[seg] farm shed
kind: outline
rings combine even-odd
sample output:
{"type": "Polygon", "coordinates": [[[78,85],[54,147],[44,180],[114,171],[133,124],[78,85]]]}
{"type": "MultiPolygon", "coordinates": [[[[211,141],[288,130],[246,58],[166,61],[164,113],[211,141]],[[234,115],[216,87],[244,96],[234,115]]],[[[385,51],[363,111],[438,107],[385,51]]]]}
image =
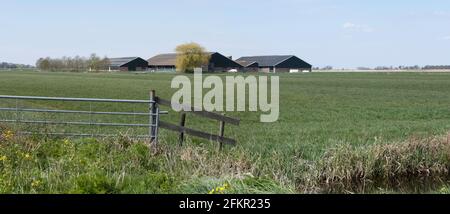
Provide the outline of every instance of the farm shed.
{"type": "MultiPolygon", "coordinates": [[[[240,70],[244,67],[230,58],[232,57],[227,57],[217,52],[207,52],[210,58],[207,64],[203,65],[203,71],[208,72],[225,72],[233,70],[240,70]]],[[[150,69],[156,71],[166,70],[175,71],[176,69],[176,62],[177,54],[173,53],[174,54],[161,54],[153,57],[148,60],[149,66],[150,69]]]]}
{"type": "Polygon", "coordinates": [[[312,72],[312,65],[293,55],[273,55],[271,56],[258,56],[242,57],[236,60],[236,62],[246,62],[251,63],[253,62],[258,63],[259,71],[267,73],[275,73],[282,72],[286,73],[307,72],[312,72]]]}
{"type": "Polygon", "coordinates": [[[109,58],[109,70],[132,71],[143,71],[147,70],[148,66],[148,62],[145,60],[139,57],[124,57],[120,58],[109,58]]]}

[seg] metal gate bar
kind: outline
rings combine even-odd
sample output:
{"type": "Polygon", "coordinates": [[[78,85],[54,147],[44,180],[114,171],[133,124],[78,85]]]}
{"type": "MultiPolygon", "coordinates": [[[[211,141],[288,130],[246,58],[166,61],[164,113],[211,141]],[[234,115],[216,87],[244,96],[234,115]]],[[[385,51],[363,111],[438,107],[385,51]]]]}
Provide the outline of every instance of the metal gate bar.
{"type": "Polygon", "coordinates": [[[146,116],[150,115],[150,113],[132,112],[99,112],[83,111],[65,110],[61,110],[41,109],[37,109],[11,108],[0,108],[0,111],[12,111],[17,112],[15,111],[23,112],[27,112],[46,113],[64,113],[81,114],[85,114],[104,115],[115,115],[134,116],[132,115],[141,116],[146,116]]]}
{"type": "MultiPolygon", "coordinates": [[[[39,96],[36,97],[32,96],[18,96],[0,95],[0,100],[10,100],[15,101],[15,108],[7,107],[1,107],[0,112],[11,112],[13,117],[12,119],[0,118],[0,122],[7,123],[14,123],[15,128],[20,124],[33,124],[56,125],[90,126],[91,131],[95,127],[142,127],[149,128],[149,123],[142,124],[134,122],[130,123],[98,122],[93,121],[92,115],[101,115],[124,116],[133,116],[135,121],[137,116],[151,116],[152,114],[148,108],[148,112],[131,112],[97,111],[93,111],[92,107],[92,103],[109,103],[138,104],[151,105],[155,101],[149,100],[108,99],[86,98],[47,97],[39,96]],[[19,100],[36,101],[53,101],[84,102],[89,103],[89,111],[75,110],[47,109],[49,108],[31,108],[19,107],[19,100]],[[22,112],[39,113],[64,114],[89,115],[89,121],[65,121],[63,116],[57,118],[62,121],[59,121],[24,119],[22,112]]],[[[42,133],[36,133],[24,131],[16,133],[18,134],[27,135],[51,135],[60,136],[83,137],[117,137],[117,134],[95,133],[60,133],[56,132],[42,133]]],[[[127,137],[134,138],[150,138],[150,135],[136,135],[127,137]]],[[[160,112],[166,114],[168,112],[160,112]]]]}
{"type": "Polygon", "coordinates": [[[148,127],[148,124],[134,124],[114,123],[103,123],[83,122],[66,122],[60,121],[62,122],[56,121],[41,121],[23,120],[0,120],[0,122],[11,123],[18,122],[16,123],[33,124],[41,124],[60,125],[94,125],[98,126],[127,127],[148,127]]]}
{"type": "MultiPolygon", "coordinates": [[[[102,137],[106,138],[111,137],[118,137],[118,135],[106,134],[89,134],[71,133],[43,133],[25,132],[20,132],[17,134],[24,135],[38,135],[42,136],[43,135],[62,136],[81,137],[102,137]]],[[[126,136],[128,137],[138,139],[147,139],[150,137],[146,135],[136,135],[134,136],[126,136]]]]}
{"type": "Polygon", "coordinates": [[[113,99],[107,99],[87,98],[76,98],[56,97],[42,97],[36,96],[38,97],[30,96],[18,96],[0,95],[0,99],[8,99],[29,100],[37,100],[58,101],[64,101],[85,102],[102,102],[123,103],[136,103],[147,104],[153,102],[150,100],[133,100],[113,99]]]}

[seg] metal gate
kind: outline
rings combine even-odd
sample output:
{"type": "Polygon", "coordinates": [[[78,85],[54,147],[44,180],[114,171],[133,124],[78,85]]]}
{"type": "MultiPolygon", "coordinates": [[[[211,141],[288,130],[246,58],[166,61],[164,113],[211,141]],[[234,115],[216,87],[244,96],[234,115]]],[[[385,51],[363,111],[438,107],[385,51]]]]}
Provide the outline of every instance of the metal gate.
{"type": "Polygon", "coordinates": [[[92,131],[97,127],[129,128],[133,134],[126,134],[127,137],[139,139],[147,139],[156,144],[158,141],[159,130],[160,128],[179,133],[180,137],[180,146],[184,142],[184,134],[205,139],[222,144],[236,145],[236,140],[224,137],[225,123],[229,123],[233,125],[239,125],[239,119],[228,117],[221,114],[199,110],[190,106],[185,107],[192,110],[191,113],[206,118],[212,119],[220,122],[218,134],[207,133],[185,127],[186,113],[182,111],[180,125],[176,125],[161,121],[161,116],[169,112],[160,110],[160,105],[171,106],[171,102],[157,97],[155,91],[151,91],[149,100],[98,99],[92,98],[41,97],[31,96],[12,96],[0,95],[0,123],[6,123],[14,126],[18,135],[44,135],[59,136],[82,137],[118,137],[117,130],[112,129],[109,134],[102,132],[100,133],[92,131]],[[58,132],[51,130],[42,130],[33,131],[28,127],[21,127],[24,125],[41,125],[45,129],[51,126],[74,126],[79,127],[78,132],[68,132],[65,130],[58,132]],[[94,106],[101,109],[108,109],[112,104],[132,105],[132,107],[121,107],[119,111],[94,110],[94,106]],[[78,103],[75,109],[62,109],[58,108],[58,102],[63,102],[78,103]],[[111,122],[112,117],[125,117],[119,122],[111,122]],[[95,116],[106,116],[107,121],[96,119],[95,116]],[[43,105],[36,102],[45,102],[45,108],[41,107],[43,105]],[[106,104],[107,106],[98,106],[98,104],[106,104]],[[50,120],[48,115],[55,117],[50,120]],[[136,112],[136,105],[140,106],[136,112]],[[80,103],[85,105],[80,107],[80,103]],[[85,119],[80,119],[83,115],[85,119]],[[51,109],[47,106],[53,106],[51,109]]]}
{"type": "MultiPolygon", "coordinates": [[[[142,122],[143,123],[96,121],[93,116],[104,115],[110,117],[116,116],[137,117],[153,117],[150,111],[145,112],[127,111],[109,111],[93,110],[93,106],[100,103],[107,104],[122,104],[143,105],[147,106],[146,109],[151,106],[152,100],[134,100],[112,99],[76,98],[54,97],[18,96],[10,96],[0,95],[0,122],[9,124],[15,127],[20,135],[50,135],[80,137],[114,137],[118,134],[96,133],[92,131],[89,133],[88,129],[92,130],[96,127],[114,127],[143,128],[150,130],[151,124],[142,122]],[[86,127],[84,132],[80,132],[76,133],[72,132],[35,132],[21,129],[20,126],[25,125],[34,125],[55,126],[69,126],[86,127]],[[76,106],[80,107],[80,103],[85,103],[85,110],[78,109],[74,110],[50,108],[49,107],[43,108],[39,107],[39,102],[45,102],[50,106],[61,101],[65,103],[70,102],[71,104],[78,103],[76,106]],[[56,116],[56,119],[46,119],[50,114],[56,116]],[[80,120],[76,120],[73,114],[78,117],[87,116],[80,120]],[[73,115],[69,118],[67,115],[73,115]]],[[[150,138],[150,136],[143,133],[139,135],[130,135],[131,138],[150,138]]]]}

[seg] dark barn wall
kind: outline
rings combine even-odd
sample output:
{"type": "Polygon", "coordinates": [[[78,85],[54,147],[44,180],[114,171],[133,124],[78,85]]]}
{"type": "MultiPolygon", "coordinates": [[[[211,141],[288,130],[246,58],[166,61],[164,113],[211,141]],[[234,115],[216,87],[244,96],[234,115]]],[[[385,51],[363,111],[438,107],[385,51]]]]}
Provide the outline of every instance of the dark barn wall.
{"type": "Polygon", "coordinates": [[[214,53],[213,55],[212,53],[210,60],[209,59],[208,71],[211,72],[225,72],[232,69],[236,69],[240,70],[243,66],[242,66],[229,58],[222,55],[218,53],[214,53]]]}
{"type": "Polygon", "coordinates": [[[176,68],[175,66],[171,65],[149,65],[150,70],[151,69],[158,70],[175,70],[176,68]]]}
{"type": "Polygon", "coordinates": [[[254,63],[250,65],[249,65],[244,68],[243,69],[244,72],[258,72],[259,70],[259,65],[258,63],[254,63]]]}
{"type": "Polygon", "coordinates": [[[289,72],[289,69],[295,69],[306,70],[310,70],[312,69],[312,65],[309,64],[297,57],[292,57],[287,60],[281,63],[276,66],[278,72],[279,71],[285,71],[289,72]],[[286,69],[283,69],[284,68],[286,69]]]}
{"type": "Polygon", "coordinates": [[[256,67],[247,67],[242,70],[245,72],[258,72],[259,70],[259,68],[258,67],[254,68],[256,67]]]}
{"type": "Polygon", "coordinates": [[[120,67],[123,68],[123,67],[127,68],[127,71],[142,71],[147,69],[148,67],[148,61],[145,60],[140,58],[138,58],[120,67]]]}

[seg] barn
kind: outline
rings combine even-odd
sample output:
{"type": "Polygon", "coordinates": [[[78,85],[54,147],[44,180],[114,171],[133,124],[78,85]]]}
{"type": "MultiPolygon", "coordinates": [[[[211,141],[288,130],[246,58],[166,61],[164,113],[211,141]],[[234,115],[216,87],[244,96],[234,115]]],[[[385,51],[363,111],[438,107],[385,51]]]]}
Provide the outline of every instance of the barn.
{"type": "Polygon", "coordinates": [[[139,57],[124,57],[120,58],[109,58],[109,70],[111,71],[115,70],[124,71],[143,71],[147,70],[148,66],[148,62],[145,60],[139,57]]]}
{"type": "MultiPolygon", "coordinates": [[[[202,67],[204,72],[222,72],[235,71],[239,71],[244,67],[230,58],[232,57],[227,57],[217,52],[208,52],[209,60],[207,64],[202,67]]],[[[174,54],[161,54],[153,57],[148,60],[149,68],[153,71],[176,71],[176,62],[177,54],[173,53],[174,54]]]]}
{"type": "Polygon", "coordinates": [[[259,72],[272,73],[283,73],[281,72],[287,73],[308,72],[312,72],[312,65],[293,55],[274,55],[270,56],[254,56],[242,57],[236,60],[236,62],[243,63],[258,63],[259,72]]]}

